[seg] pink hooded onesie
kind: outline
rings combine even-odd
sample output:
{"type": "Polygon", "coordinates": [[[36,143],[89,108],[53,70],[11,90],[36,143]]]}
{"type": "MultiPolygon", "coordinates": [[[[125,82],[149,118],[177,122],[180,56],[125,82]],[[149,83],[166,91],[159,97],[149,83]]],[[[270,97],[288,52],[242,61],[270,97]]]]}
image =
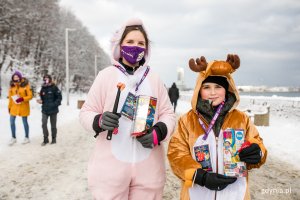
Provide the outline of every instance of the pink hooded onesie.
{"type": "MultiPolygon", "coordinates": [[[[113,199],[122,200],[142,200],[148,200],[162,199],[163,188],[165,183],[165,155],[163,145],[158,145],[151,149],[145,148],[135,138],[131,136],[131,129],[134,122],[123,116],[119,120],[118,134],[112,136],[112,140],[106,140],[107,131],[101,132],[97,138],[95,148],[90,158],[88,168],[88,183],[94,199],[100,200],[109,200],[113,199]]],[[[100,71],[91,87],[86,100],[80,112],[80,122],[87,130],[93,132],[92,124],[94,119],[97,114],[101,114],[108,110],[112,112],[117,91],[117,84],[120,82],[126,85],[125,89],[121,93],[118,108],[118,112],[120,112],[128,94],[130,92],[136,95],[145,95],[157,98],[157,102],[153,125],[158,122],[162,122],[166,124],[168,132],[164,140],[168,140],[175,126],[175,115],[165,87],[158,75],[154,73],[151,69],[139,87],[137,92],[135,92],[135,85],[141,80],[148,66],[147,64],[150,54],[150,49],[147,49],[145,56],[145,63],[136,70],[133,75],[123,74],[117,67],[113,66],[108,67],[100,71]]],[[[137,19],[131,19],[115,33],[112,39],[112,64],[124,67],[118,62],[120,57],[120,48],[119,43],[126,26],[135,25],[143,25],[142,21],[137,19]]]]}

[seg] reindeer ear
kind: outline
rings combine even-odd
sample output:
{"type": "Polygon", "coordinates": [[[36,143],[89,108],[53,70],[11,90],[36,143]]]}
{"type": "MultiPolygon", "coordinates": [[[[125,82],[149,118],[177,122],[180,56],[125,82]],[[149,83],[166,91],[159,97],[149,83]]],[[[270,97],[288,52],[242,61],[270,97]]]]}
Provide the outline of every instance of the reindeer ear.
{"type": "Polygon", "coordinates": [[[206,60],[204,56],[201,56],[199,60],[199,58],[196,59],[196,64],[195,61],[192,57],[189,61],[189,67],[190,67],[192,71],[197,72],[205,71],[207,66],[207,64],[206,60]]]}
{"type": "Polygon", "coordinates": [[[227,62],[231,65],[233,69],[235,69],[239,68],[240,64],[240,59],[238,55],[232,54],[228,54],[227,57],[226,63],[227,62]]]}

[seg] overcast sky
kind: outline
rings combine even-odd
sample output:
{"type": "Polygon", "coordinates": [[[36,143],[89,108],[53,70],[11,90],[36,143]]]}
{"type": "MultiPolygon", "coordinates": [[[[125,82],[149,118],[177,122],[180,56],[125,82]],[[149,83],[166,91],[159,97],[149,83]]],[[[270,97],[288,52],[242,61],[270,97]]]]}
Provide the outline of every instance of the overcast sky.
{"type": "Polygon", "coordinates": [[[97,39],[104,50],[110,54],[109,41],[114,31],[128,19],[134,17],[139,17],[144,21],[152,46],[152,53],[149,64],[156,72],[160,73],[164,82],[168,86],[177,79],[177,70],[180,66],[185,70],[185,81],[188,87],[194,87],[197,75],[188,68],[188,58],[195,58],[204,55],[208,61],[226,59],[227,53],[234,53],[239,55],[241,59],[241,66],[234,74],[234,78],[237,85],[296,86],[300,86],[300,0],[294,0],[189,0],[154,0],[150,1],[134,0],[129,1],[123,0],[61,0],[60,4],[75,14],[97,39]]]}

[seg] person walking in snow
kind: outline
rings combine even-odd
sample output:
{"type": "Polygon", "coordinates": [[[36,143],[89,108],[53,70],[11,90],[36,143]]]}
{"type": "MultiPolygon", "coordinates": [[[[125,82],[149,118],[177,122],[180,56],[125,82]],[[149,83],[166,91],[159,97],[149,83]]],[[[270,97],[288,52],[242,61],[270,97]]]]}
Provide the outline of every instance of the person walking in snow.
{"type": "Polygon", "coordinates": [[[44,146],[49,143],[49,137],[48,139],[49,134],[47,126],[48,120],[49,116],[50,118],[51,130],[51,138],[52,136],[51,144],[55,144],[56,143],[57,135],[57,129],[56,125],[57,119],[57,114],[59,111],[58,107],[61,105],[62,97],[61,92],[55,84],[53,83],[52,78],[50,75],[45,75],[43,78],[43,84],[39,94],[41,98],[36,101],[41,104],[42,104],[42,121],[43,137],[43,141],[41,145],[44,146]]]}
{"type": "Polygon", "coordinates": [[[147,65],[150,57],[150,47],[149,40],[142,21],[139,19],[131,19],[124,24],[115,34],[112,39],[112,60],[113,66],[108,67],[100,71],[89,91],[85,102],[80,112],[80,121],[87,130],[98,133],[95,149],[90,159],[88,169],[88,177],[89,187],[92,193],[94,199],[131,199],[158,200],[162,199],[163,190],[165,183],[165,172],[164,149],[162,142],[167,141],[173,131],[175,124],[175,115],[169,99],[167,90],[158,75],[147,65]],[[135,106],[136,99],[142,99],[145,98],[150,99],[154,102],[147,110],[148,104],[145,110],[149,112],[146,119],[139,121],[134,118],[136,110],[131,108],[135,106]],[[116,114],[112,112],[117,91],[117,86],[119,82],[125,84],[125,88],[121,93],[117,113],[122,113],[122,115],[116,114]],[[133,129],[137,124],[146,122],[154,122],[148,129],[143,125],[145,130],[139,133],[139,136],[133,136],[133,129]],[[107,140],[107,133],[114,130],[118,134],[113,135],[111,140],[107,140]]]}
{"type": "Polygon", "coordinates": [[[8,111],[10,115],[10,122],[12,137],[9,143],[9,145],[13,145],[17,142],[16,135],[16,131],[15,120],[17,116],[23,117],[22,118],[23,124],[25,132],[25,137],[22,143],[23,144],[29,143],[30,142],[29,137],[29,132],[28,117],[30,114],[30,106],[29,102],[32,98],[33,97],[29,82],[26,78],[22,76],[21,72],[17,71],[15,71],[12,76],[10,83],[10,86],[8,94],[9,103],[8,106],[8,111]]]}
{"type": "Polygon", "coordinates": [[[179,98],[179,90],[174,82],[171,87],[168,92],[170,100],[174,108],[174,112],[176,111],[177,103],[177,102],[179,98]]]}
{"type": "MultiPolygon", "coordinates": [[[[248,178],[246,174],[241,177],[236,178],[235,176],[224,175],[225,170],[223,153],[226,148],[226,136],[236,134],[236,140],[240,140],[245,137],[245,142],[237,152],[240,160],[245,163],[247,169],[258,168],[266,162],[267,151],[259,134],[256,128],[247,115],[243,112],[236,109],[240,99],[239,95],[231,75],[240,65],[240,60],[238,56],[229,54],[226,61],[214,61],[208,64],[203,56],[195,62],[192,58],[189,63],[191,69],[199,74],[198,78],[192,99],[192,109],[184,115],[180,117],[177,128],[169,142],[168,153],[169,162],[174,174],[182,180],[181,199],[185,200],[204,199],[202,200],[215,199],[243,199],[245,200],[250,199],[250,195],[248,185],[248,178]],[[200,160],[197,161],[196,152],[202,149],[210,152],[210,170],[205,169],[200,160]]],[[[234,172],[232,168],[235,167],[230,164],[230,169],[234,172]]]]}

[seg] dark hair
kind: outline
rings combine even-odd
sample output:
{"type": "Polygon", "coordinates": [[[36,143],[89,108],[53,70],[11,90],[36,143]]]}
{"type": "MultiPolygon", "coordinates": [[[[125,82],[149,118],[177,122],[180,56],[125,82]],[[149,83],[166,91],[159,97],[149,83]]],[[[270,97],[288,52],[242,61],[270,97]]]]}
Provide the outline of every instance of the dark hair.
{"type": "Polygon", "coordinates": [[[43,76],[43,80],[46,78],[48,78],[51,83],[52,79],[51,75],[47,74],[43,76]]]}
{"type": "Polygon", "coordinates": [[[139,30],[143,35],[145,39],[146,45],[146,49],[148,49],[149,45],[149,40],[146,32],[143,27],[144,26],[138,25],[134,25],[132,26],[127,26],[124,31],[120,40],[120,43],[118,44],[121,44],[128,33],[135,30],[139,30]]]}

